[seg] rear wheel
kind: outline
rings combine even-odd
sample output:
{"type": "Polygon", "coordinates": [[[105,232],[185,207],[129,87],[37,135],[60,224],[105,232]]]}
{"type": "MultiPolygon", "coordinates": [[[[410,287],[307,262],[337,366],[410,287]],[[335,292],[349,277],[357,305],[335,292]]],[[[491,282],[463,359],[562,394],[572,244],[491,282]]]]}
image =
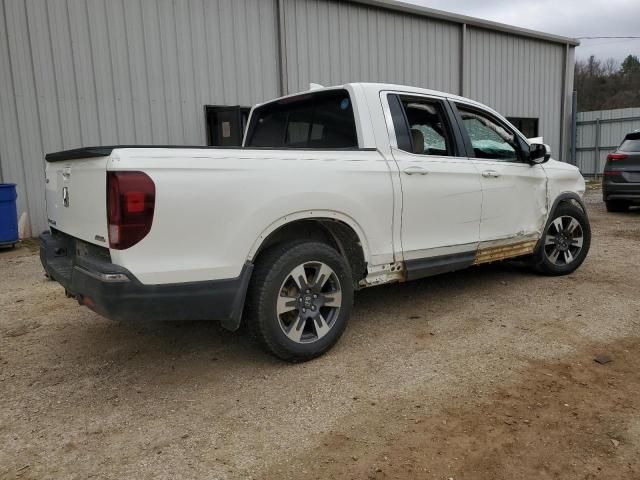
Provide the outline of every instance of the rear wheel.
{"type": "Polygon", "coordinates": [[[625,212],[629,209],[630,203],[624,200],[608,200],[604,203],[606,203],[606,208],[608,212],[625,212]]]}
{"type": "Polygon", "coordinates": [[[255,267],[249,291],[246,320],[251,333],[265,350],[283,360],[294,362],[309,360],[322,354],[334,345],[343,333],[350,315],[353,298],[352,276],[348,263],[336,250],[325,244],[316,242],[277,245],[261,255],[255,267]]]}
{"type": "Polygon", "coordinates": [[[565,275],[573,272],[582,264],[590,248],[591,232],[588,219],[583,210],[572,204],[563,204],[556,209],[547,225],[541,240],[534,255],[534,269],[540,273],[547,275],[565,275]]]}

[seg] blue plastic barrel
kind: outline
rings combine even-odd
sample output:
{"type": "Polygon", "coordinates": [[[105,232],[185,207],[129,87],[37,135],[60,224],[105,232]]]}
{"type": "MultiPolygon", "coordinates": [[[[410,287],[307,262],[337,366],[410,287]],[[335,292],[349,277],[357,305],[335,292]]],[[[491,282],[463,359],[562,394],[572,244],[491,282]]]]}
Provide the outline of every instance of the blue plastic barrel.
{"type": "Polygon", "coordinates": [[[15,184],[0,184],[0,245],[14,245],[18,240],[18,227],[16,202],[17,196],[15,184]]]}

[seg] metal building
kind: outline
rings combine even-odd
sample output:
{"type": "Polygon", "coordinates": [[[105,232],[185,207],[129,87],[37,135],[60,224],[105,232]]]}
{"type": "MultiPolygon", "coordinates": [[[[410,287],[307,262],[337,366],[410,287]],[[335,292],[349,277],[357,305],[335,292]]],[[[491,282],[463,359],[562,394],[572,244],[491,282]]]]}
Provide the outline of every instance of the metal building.
{"type": "Polygon", "coordinates": [[[235,144],[241,136],[247,106],[284,94],[307,89],[310,81],[327,85],[356,81],[379,81],[413,85],[456,93],[484,102],[505,114],[529,136],[543,135],[558,158],[567,159],[575,40],[387,0],[0,0],[0,182],[18,183],[19,212],[28,212],[34,235],[47,227],[44,202],[43,153],[81,146],[104,144],[235,144]]]}

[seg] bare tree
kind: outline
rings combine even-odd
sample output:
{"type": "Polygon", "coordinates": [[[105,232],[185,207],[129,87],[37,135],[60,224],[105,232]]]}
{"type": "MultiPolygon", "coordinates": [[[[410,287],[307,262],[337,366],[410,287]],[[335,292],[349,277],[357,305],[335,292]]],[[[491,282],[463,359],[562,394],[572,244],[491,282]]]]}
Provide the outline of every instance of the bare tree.
{"type": "Polygon", "coordinates": [[[640,107],[640,62],[636,56],[630,54],[621,65],[615,59],[610,58],[603,62],[592,55],[586,60],[578,60],[575,65],[575,88],[578,93],[578,111],[600,110],[605,109],[633,107],[640,107]]]}
{"type": "Polygon", "coordinates": [[[620,70],[620,66],[619,62],[615,59],[610,57],[604,63],[604,71],[605,75],[610,76],[614,75],[615,74],[620,70]]]}

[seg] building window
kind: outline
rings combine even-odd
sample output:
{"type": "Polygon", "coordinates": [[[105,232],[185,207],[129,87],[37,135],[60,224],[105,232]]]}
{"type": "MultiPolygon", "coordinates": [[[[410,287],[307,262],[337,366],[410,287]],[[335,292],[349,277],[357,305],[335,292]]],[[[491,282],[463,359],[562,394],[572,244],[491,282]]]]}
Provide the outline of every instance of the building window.
{"type": "Polygon", "coordinates": [[[234,106],[205,106],[205,115],[207,130],[207,144],[213,146],[241,146],[250,110],[250,107],[234,106]]]}
{"type": "Polygon", "coordinates": [[[525,137],[530,138],[538,137],[538,118],[508,117],[507,116],[507,120],[517,128],[525,137]]]}

